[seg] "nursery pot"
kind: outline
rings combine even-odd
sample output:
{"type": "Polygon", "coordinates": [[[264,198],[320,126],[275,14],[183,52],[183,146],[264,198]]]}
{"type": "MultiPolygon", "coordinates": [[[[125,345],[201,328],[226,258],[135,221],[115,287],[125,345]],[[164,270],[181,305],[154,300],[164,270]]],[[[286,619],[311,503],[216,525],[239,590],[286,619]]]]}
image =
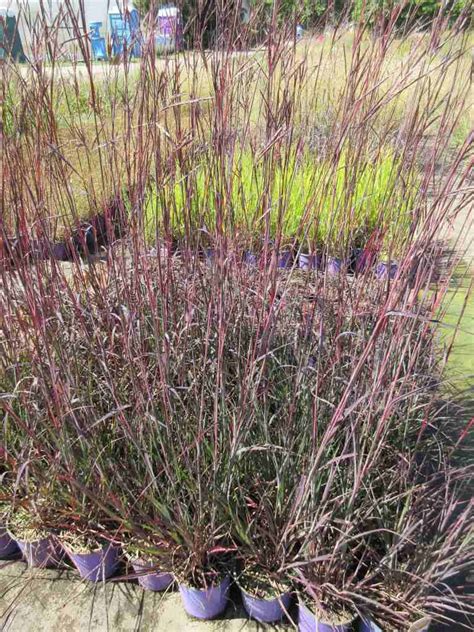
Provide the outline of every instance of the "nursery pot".
{"type": "Polygon", "coordinates": [[[339,258],[333,257],[328,257],[327,262],[327,269],[328,273],[332,275],[336,275],[340,273],[342,271],[343,265],[343,260],[339,258]]]}
{"type": "Polygon", "coordinates": [[[352,622],[337,625],[326,623],[324,622],[309,610],[301,601],[298,606],[298,628],[299,632],[348,632],[351,628],[352,622]]]}
{"type": "Polygon", "coordinates": [[[250,251],[246,251],[244,252],[243,261],[248,265],[253,266],[257,266],[258,264],[258,256],[252,252],[250,251]]]}
{"type": "Polygon", "coordinates": [[[292,264],[292,252],[290,251],[283,251],[277,255],[277,267],[281,269],[286,269],[291,268],[292,264]]]}
{"type": "Polygon", "coordinates": [[[179,586],[182,602],[185,609],[188,614],[199,619],[213,619],[224,611],[227,605],[230,582],[230,578],[226,577],[219,585],[213,586],[206,589],[197,589],[181,584],[179,586]]]}
{"type": "Polygon", "coordinates": [[[379,626],[369,618],[362,617],[359,622],[357,628],[358,632],[383,632],[381,627],[379,626]]]}
{"type": "Polygon", "coordinates": [[[138,582],[142,588],[152,591],[165,591],[173,582],[173,576],[169,573],[162,573],[149,569],[154,569],[154,564],[150,561],[139,559],[131,560],[132,567],[137,575],[138,582]]]}
{"type": "Polygon", "coordinates": [[[107,544],[101,549],[88,553],[74,553],[67,551],[74,565],[82,578],[94,582],[98,582],[106,579],[113,575],[118,565],[120,548],[111,544],[107,544]]]}
{"type": "Polygon", "coordinates": [[[305,270],[320,270],[322,267],[322,259],[321,255],[313,254],[304,254],[300,253],[298,259],[298,264],[300,269],[305,270]]]}
{"type": "Polygon", "coordinates": [[[29,567],[48,568],[54,568],[58,566],[64,557],[64,554],[60,545],[52,536],[35,541],[29,542],[30,541],[15,540],[22,553],[29,567]]]}
{"type": "Polygon", "coordinates": [[[3,560],[7,559],[13,555],[18,551],[18,548],[15,541],[11,538],[7,531],[4,527],[0,527],[0,560],[3,560]]]}
{"type": "Polygon", "coordinates": [[[390,264],[386,262],[379,262],[376,267],[376,275],[378,279],[386,279],[388,278],[392,280],[396,277],[398,270],[398,265],[392,261],[390,264]]]}
{"type": "Polygon", "coordinates": [[[244,607],[249,616],[259,622],[268,623],[276,622],[283,618],[283,617],[288,610],[291,600],[291,593],[287,592],[277,598],[271,599],[262,599],[254,597],[243,591],[242,592],[242,599],[244,607]]]}

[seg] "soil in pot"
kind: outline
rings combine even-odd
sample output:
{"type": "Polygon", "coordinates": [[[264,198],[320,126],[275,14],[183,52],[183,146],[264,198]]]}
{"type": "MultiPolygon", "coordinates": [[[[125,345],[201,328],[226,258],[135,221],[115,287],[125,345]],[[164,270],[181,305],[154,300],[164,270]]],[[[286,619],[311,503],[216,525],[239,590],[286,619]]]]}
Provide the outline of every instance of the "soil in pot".
{"type": "Polygon", "coordinates": [[[61,536],[61,541],[71,560],[78,571],[81,578],[96,583],[104,580],[112,576],[118,567],[120,555],[120,547],[107,541],[102,541],[98,542],[89,536],[79,536],[75,534],[63,534],[61,536]]]}
{"type": "Polygon", "coordinates": [[[288,611],[291,601],[291,593],[287,585],[273,581],[263,574],[256,571],[245,571],[238,579],[238,584],[241,590],[243,604],[246,611],[251,618],[263,623],[273,623],[282,619],[288,611]]]}
{"type": "Polygon", "coordinates": [[[185,611],[190,615],[196,618],[205,620],[212,619],[224,612],[227,606],[230,583],[230,576],[225,576],[217,583],[209,583],[205,588],[196,588],[185,583],[179,583],[179,590],[185,611]]]}
{"type": "Polygon", "coordinates": [[[64,551],[54,535],[48,530],[38,526],[38,520],[34,518],[26,508],[20,507],[12,513],[9,519],[7,533],[16,544],[20,550],[24,559],[30,567],[44,568],[57,568],[62,562],[64,558],[64,551]]]}
{"type": "Polygon", "coordinates": [[[337,611],[323,611],[315,607],[310,608],[301,601],[298,603],[298,628],[299,632],[348,632],[351,630],[354,617],[351,613],[343,609],[337,611]]]}

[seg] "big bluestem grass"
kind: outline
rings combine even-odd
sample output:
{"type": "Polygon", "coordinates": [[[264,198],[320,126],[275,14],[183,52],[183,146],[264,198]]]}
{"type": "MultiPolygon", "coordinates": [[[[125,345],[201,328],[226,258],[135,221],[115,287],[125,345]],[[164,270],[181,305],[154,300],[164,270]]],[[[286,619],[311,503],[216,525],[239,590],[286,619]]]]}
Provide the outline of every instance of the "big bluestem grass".
{"type": "MultiPolygon", "coordinates": [[[[6,64],[3,69],[8,94],[3,201],[0,309],[3,498],[11,516],[25,506],[44,527],[82,537],[107,537],[140,547],[183,581],[200,587],[216,581],[236,561],[236,573],[250,569],[272,583],[293,581],[305,599],[324,609],[370,611],[401,630],[417,612],[447,618],[468,605],[446,581],[459,577],[472,556],[468,535],[470,512],[465,491],[472,475],[465,465],[470,426],[461,424],[443,399],[444,363],[436,328],[456,258],[445,254],[449,223],[469,207],[469,141],[450,153],[450,138],[464,115],[467,84],[464,76],[466,35],[444,30],[436,22],[431,32],[398,41],[392,24],[375,37],[362,25],[347,34],[336,30],[322,45],[309,42],[297,46],[272,24],[265,49],[251,55],[234,54],[231,33],[219,50],[191,52],[157,61],[149,32],[140,62],[114,65],[97,74],[84,39],[66,70],[58,64],[59,31],[38,28],[29,65],[6,64]],[[345,253],[362,238],[385,258],[398,258],[398,279],[377,280],[370,269],[357,276],[278,271],[274,251],[292,242],[345,253]],[[82,264],[80,248],[66,267],[48,256],[28,256],[33,243],[72,234],[84,216],[107,211],[112,195],[127,212],[127,228],[97,263],[82,264]],[[258,245],[266,264],[259,268],[243,265],[241,253],[258,245]],[[202,246],[216,250],[210,263],[197,256],[202,246]],[[4,246],[19,237],[23,248],[4,246]],[[326,76],[337,71],[335,86],[326,76]],[[179,235],[179,251],[170,247],[179,235]]],[[[69,15],[74,32],[82,32],[80,21],[69,15]]]]}

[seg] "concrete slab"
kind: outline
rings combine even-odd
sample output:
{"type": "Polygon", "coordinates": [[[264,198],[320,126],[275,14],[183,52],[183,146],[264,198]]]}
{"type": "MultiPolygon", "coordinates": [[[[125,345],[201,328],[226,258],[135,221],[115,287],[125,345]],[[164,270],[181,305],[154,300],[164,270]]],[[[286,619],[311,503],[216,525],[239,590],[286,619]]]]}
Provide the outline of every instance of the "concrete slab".
{"type": "Polygon", "coordinates": [[[203,622],[189,618],[183,610],[178,592],[162,594],[144,591],[134,582],[110,581],[105,584],[93,585],[81,581],[73,570],[58,571],[54,570],[28,569],[22,561],[0,563],[0,629],[6,632],[188,632],[255,632],[259,630],[289,630],[294,629],[290,623],[277,626],[264,626],[248,621],[236,594],[231,593],[231,602],[222,620],[203,622]]]}

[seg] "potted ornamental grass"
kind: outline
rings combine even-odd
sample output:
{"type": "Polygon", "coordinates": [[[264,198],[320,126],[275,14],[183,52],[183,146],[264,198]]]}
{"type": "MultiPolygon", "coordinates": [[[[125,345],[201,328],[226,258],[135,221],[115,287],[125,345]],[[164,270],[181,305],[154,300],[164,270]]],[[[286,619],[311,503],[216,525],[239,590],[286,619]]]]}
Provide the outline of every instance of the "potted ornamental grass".
{"type": "Polygon", "coordinates": [[[214,619],[225,611],[228,603],[228,598],[231,581],[231,565],[228,554],[230,549],[218,546],[206,551],[191,550],[180,547],[174,552],[174,575],[177,580],[183,606],[186,612],[193,617],[205,620],[214,619]]]}
{"type": "MultiPolygon", "coordinates": [[[[272,448],[265,444],[265,439],[271,444],[277,441],[277,436],[285,433],[284,425],[269,425],[265,407],[270,405],[274,411],[280,409],[282,413],[288,397],[288,388],[292,378],[287,373],[278,386],[274,385],[272,391],[271,404],[258,401],[254,404],[258,409],[254,422],[256,426],[248,436],[248,447],[242,449],[234,462],[231,476],[236,489],[234,496],[228,503],[228,510],[230,514],[234,540],[238,545],[238,563],[235,580],[241,592],[244,608],[250,617],[262,623],[275,623],[288,616],[292,598],[292,581],[285,568],[294,560],[299,547],[298,522],[296,518],[297,494],[299,479],[296,452],[284,450],[274,452],[272,448]]],[[[280,354],[289,367],[292,360],[287,351],[280,350],[280,354]]],[[[296,415],[304,417],[304,407],[299,407],[296,415]]],[[[288,420],[288,414],[281,417],[288,420]]]]}
{"type": "Polygon", "coordinates": [[[336,276],[347,271],[349,263],[347,253],[346,237],[344,233],[344,224],[339,225],[337,222],[344,222],[337,210],[334,214],[335,219],[333,223],[327,218],[322,220],[320,229],[324,246],[324,259],[326,272],[332,276],[336,276]]]}
{"type": "Polygon", "coordinates": [[[308,587],[307,590],[299,594],[298,613],[298,630],[301,632],[349,632],[356,618],[357,614],[351,605],[337,598],[326,596],[322,598],[318,597],[317,593],[313,587],[308,587]]]}
{"type": "Polygon", "coordinates": [[[64,554],[54,532],[45,525],[33,506],[25,499],[23,504],[12,505],[7,516],[7,533],[16,544],[30,567],[49,568],[57,568],[64,558],[64,554]]]}
{"type": "Polygon", "coordinates": [[[319,218],[310,216],[300,227],[298,234],[298,244],[296,248],[298,252],[298,266],[301,270],[308,271],[314,270],[319,271],[323,270],[324,264],[324,259],[323,255],[325,248],[325,244],[321,232],[319,218]]]}
{"type": "Polygon", "coordinates": [[[62,529],[59,534],[59,539],[82,579],[94,582],[104,581],[115,573],[119,565],[121,550],[119,545],[109,534],[107,530],[99,523],[85,523],[81,521],[74,523],[70,529],[62,529]]]}
{"type": "Polygon", "coordinates": [[[301,270],[308,271],[322,271],[324,264],[324,259],[323,254],[325,245],[320,234],[319,218],[308,218],[309,228],[305,225],[301,227],[297,244],[295,248],[298,253],[298,266],[301,270]]]}
{"type": "Polygon", "coordinates": [[[299,250],[298,259],[298,265],[301,270],[308,271],[318,271],[322,270],[324,265],[323,250],[322,246],[307,244],[309,245],[302,244],[299,250]]]}
{"type": "Polygon", "coordinates": [[[94,582],[104,581],[115,573],[119,565],[121,554],[117,523],[104,512],[105,505],[96,504],[93,498],[85,494],[72,495],[72,489],[63,488],[63,505],[61,517],[58,521],[58,537],[64,549],[68,554],[82,579],[94,582]]]}
{"type": "Polygon", "coordinates": [[[165,591],[171,587],[174,581],[173,573],[163,569],[170,564],[169,546],[163,541],[150,542],[143,539],[131,538],[122,545],[125,557],[132,568],[140,586],[146,590],[158,592],[165,591]]]}
{"type": "MultiPolygon", "coordinates": [[[[340,519],[338,511],[330,515],[331,509],[327,505],[325,517],[325,525],[313,533],[308,532],[300,553],[301,564],[294,566],[294,576],[298,591],[298,629],[302,632],[349,632],[357,618],[358,612],[352,596],[355,589],[354,579],[357,573],[358,563],[356,551],[358,547],[355,539],[349,547],[348,534],[352,532],[351,522],[348,518],[340,519]]],[[[341,489],[341,483],[334,483],[333,491],[341,489]]]]}
{"type": "Polygon", "coordinates": [[[195,618],[204,620],[213,619],[223,613],[227,608],[232,569],[232,555],[234,548],[226,532],[226,526],[218,515],[218,507],[211,500],[205,501],[198,507],[190,498],[185,504],[178,491],[174,505],[166,515],[166,530],[170,537],[171,566],[169,569],[177,581],[182,604],[187,614],[195,618]]]}
{"type": "MultiPolygon", "coordinates": [[[[277,511],[278,501],[274,496],[271,482],[263,480],[263,473],[267,464],[267,475],[270,469],[265,459],[255,459],[255,463],[262,473],[255,472],[248,484],[241,482],[242,493],[248,495],[235,503],[233,510],[234,539],[238,544],[238,565],[235,576],[235,582],[240,589],[244,608],[250,617],[262,623],[275,623],[287,617],[292,599],[292,586],[291,579],[284,570],[286,561],[291,558],[291,553],[296,549],[291,529],[288,525],[290,501],[289,488],[285,495],[283,481],[281,484],[282,496],[288,499],[277,511]]],[[[284,465],[281,465],[282,479],[285,479],[284,465]]],[[[277,460],[276,468],[280,467],[277,460]]]]}
{"type": "Polygon", "coordinates": [[[263,623],[274,623],[285,617],[288,613],[292,597],[291,584],[280,577],[278,573],[267,570],[258,565],[254,565],[247,563],[236,578],[236,582],[240,589],[245,610],[251,618],[263,623]]]}

